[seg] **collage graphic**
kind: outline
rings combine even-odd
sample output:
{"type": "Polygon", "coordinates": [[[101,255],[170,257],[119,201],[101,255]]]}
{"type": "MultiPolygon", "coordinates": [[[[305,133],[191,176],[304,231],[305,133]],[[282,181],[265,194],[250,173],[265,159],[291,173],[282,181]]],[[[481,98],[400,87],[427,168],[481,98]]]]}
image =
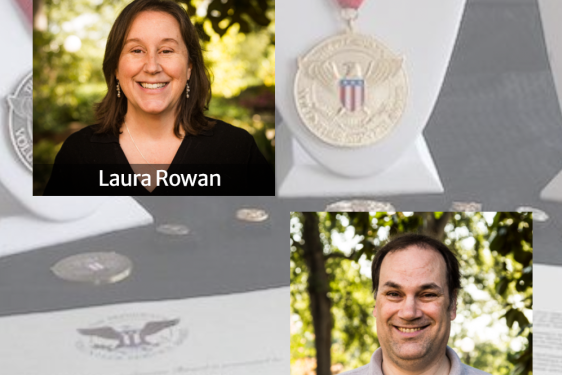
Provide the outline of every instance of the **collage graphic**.
{"type": "Polygon", "coordinates": [[[306,0],[63,0],[6,0],[0,4],[0,25],[5,53],[0,80],[0,374],[13,375],[533,375],[562,374],[562,309],[555,286],[562,280],[562,46],[561,38],[562,0],[306,0]]]}

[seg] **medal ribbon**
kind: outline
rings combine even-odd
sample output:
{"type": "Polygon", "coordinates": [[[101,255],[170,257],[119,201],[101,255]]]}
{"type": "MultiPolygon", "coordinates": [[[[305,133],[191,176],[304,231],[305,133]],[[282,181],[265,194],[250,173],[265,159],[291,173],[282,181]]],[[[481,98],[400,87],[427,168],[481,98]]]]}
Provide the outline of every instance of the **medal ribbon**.
{"type": "Polygon", "coordinates": [[[354,33],[354,22],[358,17],[358,10],[361,6],[365,0],[337,0],[341,8],[341,17],[347,22],[348,32],[354,33]]]}
{"type": "Polygon", "coordinates": [[[16,1],[24,13],[30,25],[33,23],[33,1],[31,0],[18,0],[16,1]]]}
{"type": "Polygon", "coordinates": [[[337,0],[341,8],[348,8],[355,9],[355,10],[359,9],[362,4],[365,1],[363,0],[337,0]]]}

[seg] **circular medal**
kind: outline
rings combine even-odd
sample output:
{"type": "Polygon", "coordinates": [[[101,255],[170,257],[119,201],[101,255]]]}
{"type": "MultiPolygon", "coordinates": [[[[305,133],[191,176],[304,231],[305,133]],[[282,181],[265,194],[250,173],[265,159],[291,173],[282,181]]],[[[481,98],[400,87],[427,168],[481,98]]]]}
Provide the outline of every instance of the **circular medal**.
{"type": "Polygon", "coordinates": [[[33,160],[33,145],[32,141],[33,129],[33,98],[32,94],[33,86],[32,72],[24,78],[16,90],[14,94],[8,97],[8,101],[10,109],[9,114],[9,127],[11,139],[17,155],[24,165],[31,171],[33,160]]]}
{"type": "Polygon", "coordinates": [[[60,278],[71,281],[91,283],[97,285],[115,283],[123,280],[129,276],[132,270],[132,263],[129,258],[114,252],[94,252],[92,253],[85,253],[71,256],[60,261],[52,267],[52,271],[60,278]]]}
{"type": "Polygon", "coordinates": [[[345,200],[337,202],[328,205],[325,210],[328,212],[386,212],[391,215],[395,213],[396,209],[388,202],[381,202],[369,200],[345,200]]]}
{"type": "Polygon", "coordinates": [[[172,236],[182,236],[190,234],[190,230],[187,226],[179,224],[164,224],[159,226],[156,229],[159,233],[172,236]]]}
{"type": "Polygon", "coordinates": [[[408,93],[408,83],[403,58],[396,55],[389,49],[374,38],[349,31],[325,40],[314,48],[298,61],[298,69],[295,80],[294,93],[297,110],[303,123],[315,135],[323,141],[334,146],[359,147],[374,144],[388,135],[397,125],[405,109],[408,93]]]}
{"type": "Polygon", "coordinates": [[[533,219],[534,221],[543,222],[547,221],[549,219],[549,215],[544,211],[531,207],[525,206],[521,206],[516,209],[517,213],[526,212],[531,212],[533,215],[533,219]]]}
{"type": "Polygon", "coordinates": [[[477,202],[453,202],[450,211],[457,212],[481,212],[482,210],[482,204],[477,202]]]}
{"type": "Polygon", "coordinates": [[[269,215],[265,210],[259,209],[244,208],[237,210],[236,214],[236,218],[239,220],[249,222],[262,222],[268,219],[269,215]]]}

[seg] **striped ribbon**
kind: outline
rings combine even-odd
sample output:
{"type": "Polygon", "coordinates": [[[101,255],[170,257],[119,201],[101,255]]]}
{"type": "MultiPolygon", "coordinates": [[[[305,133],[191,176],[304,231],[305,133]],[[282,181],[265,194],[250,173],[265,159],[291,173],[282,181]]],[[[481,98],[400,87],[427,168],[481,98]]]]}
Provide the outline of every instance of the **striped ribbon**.
{"type": "Polygon", "coordinates": [[[18,0],[16,1],[24,13],[30,25],[32,24],[33,20],[33,0],[18,0]]]}

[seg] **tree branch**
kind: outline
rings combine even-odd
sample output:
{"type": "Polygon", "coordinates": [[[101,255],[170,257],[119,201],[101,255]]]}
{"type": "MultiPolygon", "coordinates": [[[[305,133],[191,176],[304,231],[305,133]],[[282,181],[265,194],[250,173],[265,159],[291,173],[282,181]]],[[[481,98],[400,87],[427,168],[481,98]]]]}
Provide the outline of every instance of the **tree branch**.
{"type": "Polygon", "coordinates": [[[445,234],[444,230],[446,226],[450,220],[453,214],[452,212],[444,212],[439,219],[435,219],[434,213],[420,212],[415,212],[414,214],[423,218],[424,225],[423,226],[423,233],[432,237],[438,240],[443,241],[445,234]]]}
{"type": "Polygon", "coordinates": [[[446,226],[450,220],[452,218],[453,214],[452,212],[444,212],[440,218],[433,221],[433,231],[435,238],[439,239],[441,241],[443,240],[445,236],[445,232],[444,230],[446,226]]]}
{"type": "Polygon", "coordinates": [[[304,250],[304,257],[309,271],[308,286],[308,291],[310,299],[310,305],[314,329],[317,364],[317,375],[331,375],[331,333],[333,322],[331,311],[331,301],[328,296],[329,288],[329,281],[325,265],[325,256],[323,252],[323,245],[320,238],[319,223],[319,219],[317,213],[307,213],[303,213],[304,219],[303,228],[304,250]]]}
{"type": "Polygon", "coordinates": [[[348,255],[347,255],[341,252],[333,252],[329,254],[326,254],[325,257],[326,259],[335,258],[345,259],[350,260],[354,260],[356,255],[357,255],[357,251],[355,250],[348,255]]]}

